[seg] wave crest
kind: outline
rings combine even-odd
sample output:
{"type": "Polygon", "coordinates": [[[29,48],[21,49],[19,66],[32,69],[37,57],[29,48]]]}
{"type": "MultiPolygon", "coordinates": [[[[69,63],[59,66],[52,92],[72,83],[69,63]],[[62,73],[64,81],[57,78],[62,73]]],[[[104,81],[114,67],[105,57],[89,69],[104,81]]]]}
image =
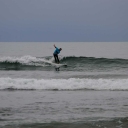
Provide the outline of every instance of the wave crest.
{"type": "Polygon", "coordinates": [[[128,91],[128,79],[81,79],[77,78],[63,79],[27,79],[19,78],[15,79],[9,78],[0,78],[0,90],[12,89],[17,90],[87,90],[85,89],[90,90],[123,90],[128,91]]]}
{"type": "MultiPolygon", "coordinates": [[[[65,56],[67,57],[59,56],[60,60],[60,63],[67,64],[68,66],[68,70],[87,70],[104,69],[116,68],[117,66],[118,70],[120,68],[128,68],[128,59],[122,59],[114,58],[116,59],[103,58],[85,57],[65,56]]],[[[36,70],[39,68],[37,67],[43,67],[45,68],[41,70],[48,70],[47,66],[52,67],[53,67],[54,58],[52,56],[46,57],[35,57],[27,55],[28,56],[16,57],[0,57],[0,69],[4,69],[9,70],[7,69],[18,70],[31,70],[32,68],[30,67],[34,67],[33,69],[36,70]]]]}

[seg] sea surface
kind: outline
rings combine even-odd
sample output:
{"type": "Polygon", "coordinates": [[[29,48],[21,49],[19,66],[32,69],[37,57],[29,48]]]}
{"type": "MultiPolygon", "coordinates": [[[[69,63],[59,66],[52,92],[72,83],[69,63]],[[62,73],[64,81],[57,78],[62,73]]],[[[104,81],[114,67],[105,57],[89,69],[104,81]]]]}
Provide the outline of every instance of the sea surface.
{"type": "Polygon", "coordinates": [[[0,45],[0,128],[128,128],[128,42],[56,42],[1,42],[0,45]],[[61,65],[59,71],[56,71],[54,63],[53,53],[55,49],[54,44],[59,48],[63,48],[59,55],[60,63],[65,64],[68,66],[61,65]]]}

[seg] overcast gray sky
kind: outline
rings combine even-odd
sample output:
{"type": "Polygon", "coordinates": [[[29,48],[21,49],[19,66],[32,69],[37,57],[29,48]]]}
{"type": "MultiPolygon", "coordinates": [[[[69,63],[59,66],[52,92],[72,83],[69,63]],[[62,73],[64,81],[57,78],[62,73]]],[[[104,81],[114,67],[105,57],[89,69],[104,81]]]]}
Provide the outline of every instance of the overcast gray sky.
{"type": "Polygon", "coordinates": [[[32,42],[30,41],[37,42],[66,42],[70,41],[74,42],[97,42],[102,41],[106,42],[107,41],[111,42],[116,41],[122,42],[124,41],[128,41],[128,0],[0,0],[0,42],[6,41],[7,42],[17,42],[15,41],[24,42],[32,42]]]}

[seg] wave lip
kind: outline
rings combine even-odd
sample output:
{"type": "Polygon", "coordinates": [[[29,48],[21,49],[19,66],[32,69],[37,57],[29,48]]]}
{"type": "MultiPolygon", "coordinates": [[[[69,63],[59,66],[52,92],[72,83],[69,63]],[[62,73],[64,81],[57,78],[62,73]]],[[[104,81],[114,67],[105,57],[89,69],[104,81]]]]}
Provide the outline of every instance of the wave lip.
{"type": "Polygon", "coordinates": [[[63,79],[28,79],[18,78],[14,79],[10,78],[0,78],[0,90],[73,90],[71,91],[76,90],[109,90],[113,91],[115,90],[124,91],[128,91],[128,79],[81,79],[77,78],[63,79]]]}

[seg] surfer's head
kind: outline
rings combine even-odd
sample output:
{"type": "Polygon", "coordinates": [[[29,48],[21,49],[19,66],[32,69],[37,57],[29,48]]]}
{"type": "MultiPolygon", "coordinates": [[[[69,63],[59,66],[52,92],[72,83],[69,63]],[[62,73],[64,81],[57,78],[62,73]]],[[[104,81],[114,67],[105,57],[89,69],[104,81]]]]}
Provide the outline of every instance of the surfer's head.
{"type": "Polygon", "coordinates": [[[62,49],[63,48],[58,49],[61,51],[62,49]]]}

